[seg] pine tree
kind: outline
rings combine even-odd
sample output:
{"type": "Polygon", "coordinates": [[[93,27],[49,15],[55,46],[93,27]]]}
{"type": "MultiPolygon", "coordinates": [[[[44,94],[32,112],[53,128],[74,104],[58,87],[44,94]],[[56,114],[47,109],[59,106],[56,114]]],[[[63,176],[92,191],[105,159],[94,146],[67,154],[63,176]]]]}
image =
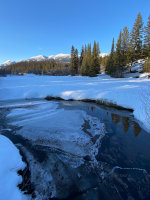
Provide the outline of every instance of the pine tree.
{"type": "Polygon", "coordinates": [[[135,52],[133,44],[131,40],[131,36],[130,38],[129,45],[127,56],[127,60],[129,65],[130,68],[135,60],[135,52]]]}
{"type": "Polygon", "coordinates": [[[74,61],[75,49],[73,45],[72,44],[71,51],[71,55],[70,64],[71,74],[74,75],[74,61]]]}
{"type": "Polygon", "coordinates": [[[85,54],[87,54],[87,45],[85,45],[84,52],[85,50],[85,54]]]}
{"type": "Polygon", "coordinates": [[[82,63],[81,70],[81,74],[84,76],[89,76],[90,74],[91,60],[92,60],[91,57],[92,57],[91,52],[91,44],[88,44],[88,49],[85,44],[85,52],[82,63]]]}
{"type": "Polygon", "coordinates": [[[92,63],[92,57],[91,48],[91,44],[88,44],[87,55],[87,75],[90,76],[90,70],[92,63]]]}
{"type": "Polygon", "coordinates": [[[134,56],[133,54],[134,60],[138,59],[142,57],[142,46],[143,30],[143,22],[142,17],[140,13],[138,13],[137,18],[132,29],[131,35],[131,39],[130,41],[132,45],[130,45],[134,50],[134,56]]]}
{"type": "Polygon", "coordinates": [[[87,76],[88,75],[88,71],[87,66],[88,68],[88,64],[87,61],[88,63],[87,58],[87,46],[85,45],[83,59],[82,58],[81,71],[81,75],[83,76],[87,76]]]}
{"type": "Polygon", "coordinates": [[[144,57],[148,57],[149,56],[150,58],[150,16],[149,14],[147,25],[144,29],[144,35],[145,33],[144,38],[144,57]]]}
{"type": "Polygon", "coordinates": [[[105,70],[107,74],[111,74],[110,75],[113,73],[114,69],[114,55],[115,51],[114,46],[114,38],[113,38],[111,50],[111,52],[107,61],[106,66],[106,70],[105,70]]]}
{"type": "Polygon", "coordinates": [[[144,65],[144,72],[149,72],[150,74],[150,57],[148,57],[145,62],[144,65]]]}
{"type": "Polygon", "coordinates": [[[77,49],[74,48],[74,46],[72,46],[71,51],[71,57],[70,64],[71,74],[74,75],[78,73],[78,63],[79,65],[78,60],[78,53],[77,49]]]}
{"type": "Polygon", "coordinates": [[[122,63],[125,67],[126,63],[127,65],[129,61],[128,58],[129,51],[128,53],[129,49],[129,32],[127,27],[126,26],[123,30],[122,37],[122,62],[124,63],[122,63]]]}
{"type": "Polygon", "coordinates": [[[100,51],[99,48],[99,44],[94,41],[93,49],[91,59],[91,65],[89,67],[89,76],[96,76],[96,74],[98,74],[100,70],[99,55],[100,51]]]}
{"type": "Polygon", "coordinates": [[[98,41],[96,44],[96,58],[97,56],[96,63],[96,73],[97,75],[100,71],[100,60],[101,62],[100,57],[100,49],[98,41]]]}
{"type": "Polygon", "coordinates": [[[82,64],[83,58],[85,53],[84,46],[82,45],[81,53],[80,58],[80,67],[82,64]]]}
{"type": "Polygon", "coordinates": [[[88,64],[87,53],[85,54],[84,55],[81,67],[81,75],[83,76],[87,76],[88,74],[88,64]]]}
{"type": "Polygon", "coordinates": [[[120,76],[122,74],[123,68],[123,58],[122,43],[122,33],[120,30],[120,34],[116,45],[116,51],[114,57],[114,75],[120,76]]]}
{"type": "Polygon", "coordinates": [[[79,60],[78,55],[78,51],[79,50],[75,49],[75,53],[74,57],[75,55],[74,62],[74,66],[75,74],[78,74],[79,60]]]}

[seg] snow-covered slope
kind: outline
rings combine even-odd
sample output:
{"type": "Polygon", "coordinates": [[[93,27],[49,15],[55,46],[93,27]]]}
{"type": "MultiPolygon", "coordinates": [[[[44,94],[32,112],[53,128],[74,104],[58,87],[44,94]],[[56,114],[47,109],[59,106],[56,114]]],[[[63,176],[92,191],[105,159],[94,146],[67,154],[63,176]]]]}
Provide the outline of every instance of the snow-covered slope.
{"type": "Polygon", "coordinates": [[[42,55],[37,55],[39,56],[30,57],[32,58],[27,59],[27,61],[42,61],[47,60],[47,57],[42,55]]]}
{"type": "Polygon", "coordinates": [[[0,100],[16,99],[35,98],[45,98],[46,96],[59,97],[66,99],[70,99],[79,100],[86,99],[99,100],[116,104],[125,108],[129,108],[134,110],[133,114],[140,123],[145,129],[150,131],[150,79],[142,78],[112,78],[108,76],[104,75],[99,76],[94,78],[77,76],[74,77],[70,76],[44,76],[28,75],[23,76],[9,76],[0,78],[0,100]]]}
{"type": "Polygon", "coordinates": [[[65,63],[69,63],[70,61],[70,57],[72,57],[68,54],[64,54],[60,53],[62,54],[52,55],[48,57],[49,60],[53,60],[61,62],[65,64],[65,63]]]}
{"type": "Polygon", "coordinates": [[[142,60],[139,60],[133,64],[131,68],[131,72],[142,72],[143,70],[144,65],[145,61],[146,60],[140,59],[142,60]]]}
{"type": "Polygon", "coordinates": [[[0,65],[0,68],[2,68],[10,65],[15,63],[15,61],[8,60],[6,61],[0,65]]]}
{"type": "Polygon", "coordinates": [[[17,174],[18,169],[19,170],[23,170],[25,167],[25,163],[23,163],[21,156],[19,153],[19,151],[9,139],[2,135],[0,135],[0,199],[3,200],[27,200],[28,198],[21,192],[17,186],[22,181],[22,177],[17,174]]]}
{"type": "Polygon", "coordinates": [[[124,77],[128,78],[131,77],[140,77],[141,76],[141,72],[143,72],[144,62],[145,64],[145,59],[140,59],[138,60],[132,64],[131,68],[127,66],[126,65],[127,68],[124,72],[124,77]]]}

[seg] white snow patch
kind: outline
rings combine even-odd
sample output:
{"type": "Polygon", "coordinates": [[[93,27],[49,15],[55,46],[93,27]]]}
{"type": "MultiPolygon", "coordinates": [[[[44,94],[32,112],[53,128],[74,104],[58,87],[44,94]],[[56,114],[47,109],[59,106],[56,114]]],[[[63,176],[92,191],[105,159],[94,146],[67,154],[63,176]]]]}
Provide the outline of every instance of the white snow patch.
{"type": "Polygon", "coordinates": [[[6,61],[0,65],[0,69],[1,68],[8,66],[12,64],[15,64],[15,61],[8,60],[6,61]]]}
{"type": "Polygon", "coordinates": [[[28,59],[27,61],[42,61],[47,60],[47,57],[42,55],[37,55],[39,56],[35,56],[28,59]]]}
{"type": "Polygon", "coordinates": [[[22,182],[22,177],[17,174],[18,169],[19,170],[23,170],[25,167],[25,165],[22,160],[18,150],[9,139],[2,135],[0,135],[0,199],[3,200],[25,200],[29,198],[23,194],[19,189],[17,186],[18,184],[22,182]]]}

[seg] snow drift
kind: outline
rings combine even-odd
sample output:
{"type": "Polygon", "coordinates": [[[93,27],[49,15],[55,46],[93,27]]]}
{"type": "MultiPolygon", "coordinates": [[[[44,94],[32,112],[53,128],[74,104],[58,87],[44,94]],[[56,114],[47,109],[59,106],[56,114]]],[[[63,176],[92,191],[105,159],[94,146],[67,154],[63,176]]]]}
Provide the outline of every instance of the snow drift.
{"type": "Polygon", "coordinates": [[[22,177],[17,174],[18,169],[19,170],[23,170],[25,167],[25,165],[22,160],[18,150],[9,139],[2,135],[0,135],[0,200],[26,200],[27,198],[27,196],[23,195],[17,186],[18,184],[22,182],[22,177]]]}

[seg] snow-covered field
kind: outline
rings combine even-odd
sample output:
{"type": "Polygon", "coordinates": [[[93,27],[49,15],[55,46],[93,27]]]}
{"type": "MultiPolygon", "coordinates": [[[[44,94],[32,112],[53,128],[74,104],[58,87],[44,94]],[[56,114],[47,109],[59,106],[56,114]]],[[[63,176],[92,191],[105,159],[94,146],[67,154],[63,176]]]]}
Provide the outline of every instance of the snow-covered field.
{"type": "Polygon", "coordinates": [[[124,78],[120,79],[112,78],[108,76],[104,75],[99,76],[94,78],[77,76],[74,77],[70,76],[46,76],[28,75],[23,76],[9,76],[0,78],[0,100],[3,101],[15,99],[38,98],[45,98],[46,96],[59,97],[67,100],[70,99],[78,100],[87,99],[98,100],[102,100],[116,104],[125,108],[129,108],[134,110],[133,114],[138,121],[139,121],[140,125],[148,131],[150,131],[150,80],[145,78],[124,78]]]}
{"type": "Polygon", "coordinates": [[[26,200],[27,198],[27,196],[26,196],[22,193],[21,192],[17,186],[18,184],[22,182],[22,177],[17,174],[18,169],[19,170],[23,170],[25,167],[25,162],[24,164],[18,150],[9,139],[4,136],[0,135],[0,200],[10,200],[8,199],[15,200],[26,200]]]}

